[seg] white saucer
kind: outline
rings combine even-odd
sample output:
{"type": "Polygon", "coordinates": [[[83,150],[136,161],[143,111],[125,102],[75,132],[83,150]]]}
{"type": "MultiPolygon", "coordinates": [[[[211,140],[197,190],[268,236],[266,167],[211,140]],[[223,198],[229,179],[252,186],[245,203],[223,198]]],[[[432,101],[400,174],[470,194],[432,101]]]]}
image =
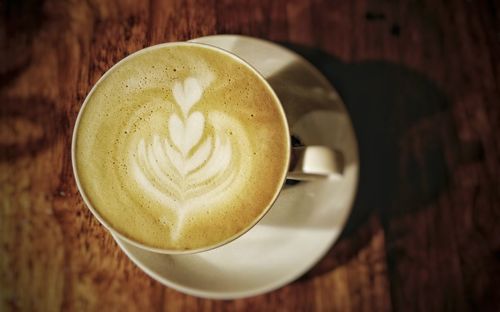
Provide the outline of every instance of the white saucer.
{"type": "Polygon", "coordinates": [[[293,133],[305,144],[326,145],[341,150],[345,159],[344,178],[340,181],[327,181],[301,183],[285,188],[270,211],[254,228],[238,239],[214,250],[197,254],[172,256],[143,251],[115,237],[117,243],[136,265],[153,278],[167,286],[187,294],[205,298],[232,299],[262,294],[281,287],[293,281],[314,266],[328,251],[341,233],[352,206],[357,186],[359,169],[357,143],[350,118],[339,96],[330,84],[313,66],[293,52],[273,43],[254,38],[230,35],[218,35],[196,39],[192,41],[214,45],[234,53],[251,64],[266,77],[282,101],[293,133]]]}

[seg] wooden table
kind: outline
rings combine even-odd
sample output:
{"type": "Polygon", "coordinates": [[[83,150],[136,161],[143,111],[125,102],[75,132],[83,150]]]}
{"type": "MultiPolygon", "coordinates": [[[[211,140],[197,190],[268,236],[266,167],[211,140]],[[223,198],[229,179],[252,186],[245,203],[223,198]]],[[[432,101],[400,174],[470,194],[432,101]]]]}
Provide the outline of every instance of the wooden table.
{"type": "Polygon", "coordinates": [[[398,2],[372,0],[358,1],[156,1],[81,1],[1,1],[0,66],[0,311],[144,311],[161,310],[184,311],[466,311],[500,311],[500,4],[495,1],[447,1],[446,5],[433,0],[398,2]],[[154,44],[222,33],[244,34],[280,42],[306,56],[327,75],[343,97],[352,116],[360,143],[361,175],[358,196],[346,228],[338,242],[316,267],[292,284],[266,295],[231,301],[216,301],[194,298],[160,285],[134,266],[84,206],[76,188],[71,169],[70,148],[72,129],[79,109],[90,88],[107,69],[128,54],[154,44]]]}

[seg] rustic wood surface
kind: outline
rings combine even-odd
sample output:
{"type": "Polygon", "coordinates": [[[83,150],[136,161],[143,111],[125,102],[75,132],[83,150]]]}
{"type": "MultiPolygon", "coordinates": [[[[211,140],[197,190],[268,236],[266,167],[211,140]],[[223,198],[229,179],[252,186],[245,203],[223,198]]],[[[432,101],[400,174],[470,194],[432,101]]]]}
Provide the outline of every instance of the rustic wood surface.
{"type": "Polygon", "coordinates": [[[500,4],[495,1],[385,1],[381,0],[343,1],[300,0],[292,1],[174,1],[89,0],[60,1],[0,1],[0,311],[315,311],[500,311],[500,4]],[[79,109],[90,88],[107,69],[123,57],[148,45],[223,33],[243,34],[281,42],[307,57],[325,73],[339,91],[351,113],[359,139],[361,158],[361,179],[357,200],[345,231],[330,252],[316,267],[292,284],[268,294],[242,300],[220,301],[197,299],[160,285],[134,266],[84,206],[76,188],[71,169],[70,152],[71,133],[79,109]]]}

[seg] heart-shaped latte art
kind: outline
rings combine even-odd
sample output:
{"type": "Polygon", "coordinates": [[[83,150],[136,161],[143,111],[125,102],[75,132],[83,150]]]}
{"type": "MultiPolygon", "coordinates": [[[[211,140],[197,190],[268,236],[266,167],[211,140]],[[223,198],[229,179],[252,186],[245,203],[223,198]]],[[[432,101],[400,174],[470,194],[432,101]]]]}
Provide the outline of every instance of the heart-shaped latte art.
{"type": "Polygon", "coordinates": [[[190,78],[185,79],[183,83],[176,82],[173,87],[173,95],[175,99],[179,105],[185,117],[187,117],[193,105],[197,103],[201,98],[203,91],[202,87],[198,81],[198,80],[192,77],[188,77],[190,78]]]}
{"type": "Polygon", "coordinates": [[[195,210],[217,205],[233,189],[237,194],[243,187],[241,181],[246,181],[249,177],[248,172],[239,169],[236,154],[232,151],[237,151],[243,155],[251,154],[248,149],[249,143],[244,129],[238,120],[222,112],[212,111],[203,113],[195,108],[203,93],[202,85],[195,78],[191,77],[173,84],[172,93],[178,108],[171,111],[167,121],[167,135],[154,133],[151,138],[140,138],[135,152],[131,154],[131,169],[138,184],[148,195],[171,212],[164,216],[170,225],[171,229],[171,239],[175,240],[179,238],[183,230],[186,217],[195,210]]]}
{"type": "Polygon", "coordinates": [[[177,114],[171,115],[169,119],[169,132],[171,140],[182,154],[182,155],[186,156],[193,147],[198,144],[203,134],[205,123],[205,119],[203,115],[199,112],[194,112],[186,119],[186,123],[182,121],[177,114]]]}

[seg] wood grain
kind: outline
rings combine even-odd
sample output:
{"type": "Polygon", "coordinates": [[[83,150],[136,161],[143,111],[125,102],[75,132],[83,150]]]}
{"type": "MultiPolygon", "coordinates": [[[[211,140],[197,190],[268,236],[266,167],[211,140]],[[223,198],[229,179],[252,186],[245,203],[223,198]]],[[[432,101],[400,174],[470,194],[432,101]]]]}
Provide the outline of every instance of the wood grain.
{"type": "Polygon", "coordinates": [[[421,1],[399,2],[376,0],[350,1],[292,0],[262,1],[134,1],[130,0],[86,1],[0,1],[0,311],[325,311],[500,311],[500,300],[500,89],[500,5],[494,1],[421,1]],[[339,241],[319,264],[294,283],[266,295],[231,301],[205,300],[181,294],[150,279],[130,262],[82,203],[71,172],[70,145],[72,130],[79,109],[90,88],[105,71],[126,55],[153,44],[221,33],[243,34],[281,42],[307,57],[330,79],[344,99],[354,121],[361,152],[361,182],[353,212],[339,241]]]}

